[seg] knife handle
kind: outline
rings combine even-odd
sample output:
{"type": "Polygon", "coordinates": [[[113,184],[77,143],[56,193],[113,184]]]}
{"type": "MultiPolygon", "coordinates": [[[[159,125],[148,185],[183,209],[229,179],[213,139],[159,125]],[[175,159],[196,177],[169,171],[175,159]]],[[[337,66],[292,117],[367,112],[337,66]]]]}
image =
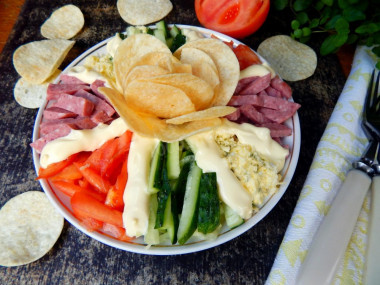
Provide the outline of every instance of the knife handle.
{"type": "Polygon", "coordinates": [[[380,202],[380,176],[375,176],[372,181],[372,192],[369,223],[368,235],[367,252],[365,265],[364,276],[364,280],[363,284],[370,285],[374,285],[379,284],[380,280],[380,272],[379,268],[380,260],[380,202]]]}
{"type": "Polygon", "coordinates": [[[333,281],[340,262],[343,257],[359,215],[365,197],[372,179],[363,172],[352,168],[348,173],[344,182],[338,192],[333,202],[327,215],[323,220],[313,239],[307,255],[299,271],[296,284],[303,285],[307,284],[310,285],[314,284],[318,285],[329,284],[333,281]]]}

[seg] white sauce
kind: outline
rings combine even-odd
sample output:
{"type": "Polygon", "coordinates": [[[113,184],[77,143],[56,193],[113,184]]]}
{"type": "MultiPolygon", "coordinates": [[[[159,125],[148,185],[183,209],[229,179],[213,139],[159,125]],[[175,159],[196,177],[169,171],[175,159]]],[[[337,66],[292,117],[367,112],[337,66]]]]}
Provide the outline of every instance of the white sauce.
{"type": "Polygon", "coordinates": [[[88,84],[92,84],[94,81],[99,80],[104,81],[106,87],[111,87],[112,85],[107,78],[98,72],[89,69],[83,66],[74,66],[68,71],[67,75],[73,76],[84,82],[88,84]]]}
{"type": "Polygon", "coordinates": [[[116,33],[114,37],[108,42],[106,48],[108,53],[109,53],[113,58],[118,47],[123,40],[120,37],[119,33],[116,33]]]}
{"type": "Polygon", "coordinates": [[[252,205],[252,197],[244,188],[230,169],[226,160],[223,158],[218,146],[214,139],[214,132],[223,132],[232,133],[236,135],[241,143],[249,145],[265,158],[276,165],[279,171],[283,168],[288,151],[282,147],[270,137],[269,130],[265,128],[258,128],[249,124],[241,124],[241,125],[224,120],[224,124],[216,129],[198,134],[190,137],[187,140],[189,144],[195,151],[195,158],[198,165],[204,172],[216,172],[220,199],[244,219],[250,218],[253,212],[252,205]]]}
{"type": "Polygon", "coordinates": [[[186,42],[194,41],[195,40],[202,39],[205,37],[202,34],[194,30],[190,29],[183,28],[185,29],[181,29],[181,33],[186,36],[186,42]]]}
{"type": "Polygon", "coordinates": [[[109,125],[104,124],[100,124],[96,127],[92,129],[82,130],[73,130],[66,136],[54,140],[46,144],[41,153],[40,158],[40,164],[44,169],[52,163],[63,161],[71,155],[83,151],[94,151],[110,139],[120,136],[127,130],[127,126],[122,118],[118,118],[109,125]]]}
{"type": "Polygon", "coordinates": [[[274,78],[276,74],[275,73],[272,68],[267,65],[269,64],[263,63],[261,64],[255,64],[248,67],[241,71],[240,74],[239,80],[245,78],[255,76],[259,76],[259,77],[269,74],[267,73],[271,73],[271,78],[274,78]]]}
{"type": "Polygon", "coordinates": [[[148,192],[148,183],[151,159],[154,151],[159,141],[158,139],[146,138],[134,133],[132,139],[129,152],[128,163],[128,181],[124,193],[124,203],[125,205],[123,215],[123,220],[127,235],[132,237],[133,236],[138,237],[145,234],[148,228],[149,216],[149,199],[150,195],[148,192]]]}

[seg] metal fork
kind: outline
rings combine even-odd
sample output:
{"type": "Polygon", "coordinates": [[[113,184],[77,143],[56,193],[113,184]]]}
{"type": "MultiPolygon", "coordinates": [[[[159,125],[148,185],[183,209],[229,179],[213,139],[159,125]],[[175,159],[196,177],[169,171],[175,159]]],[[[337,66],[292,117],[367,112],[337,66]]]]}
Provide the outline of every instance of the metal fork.
{"type": "Polygon", "coordinates": [[[367,103],[374,89],[372,80],[369,85],[366,96],[366,101],[363,111],[363,129],[369,136],[370,143],[359,161],[353,163],[353,168],[348,173],[345,180],[332,203],[329,211],[320,226],[311,244],[306,257],[299,271],[296,284],[302,285],[306,284],[310,285],[314,284],[319,285],[326,284],[330,284],[333,280],[341,260],[344,255],[361,209],[366,195],[371,184],[371,178],[375,172],[372,166],[378,146],[378,139],[374,122],[378,120],[373,115],[373,111],[379,109],[376,107],[372,108],[376,102],[372,100],[367,103]]]}
{"type": "MultiPolygon", "coordinates": [[[[377,163],[372,165],[374,172],[374,176],[372,180],[371,188],[372,194],[368,232],[368,237],[366,259],[363,277],[363,284],[371,285],[378,284],[380,277],[379,265],[380,261],[380,245],[378,244],[380,240],[380,163],[380,151],[377,152],[377,163]]],[[[374,139],[380,142],[380,97],[379,90],[380,72],[377,73],[377,77],[375,75],[375,69],[371,77],[371,82],[373,86],[373,89],[365,104],[366,113],[363,114],[363,118],[365,117],[364,125],[371,134],[374,139]],[[375,77],[377,78],[375,83],[374,82],[375,77]]]]}

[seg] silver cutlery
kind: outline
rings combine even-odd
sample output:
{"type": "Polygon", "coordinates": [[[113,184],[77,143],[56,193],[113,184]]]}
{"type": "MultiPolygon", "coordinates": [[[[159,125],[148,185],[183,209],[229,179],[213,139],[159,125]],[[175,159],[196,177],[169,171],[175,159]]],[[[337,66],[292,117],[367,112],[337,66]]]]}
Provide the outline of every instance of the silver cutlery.
{"type": "MultiPolygon", "coordinates": [[[[367,249],[363,279],[363,284],[370,285],[380,284],[380,244],[379,246],[380,239],[380,163],[380,153],[378,150],[377,157],[377,164],[373,165],[373,168],[375,172],[371,186],[371,201],[368,234],[367,249]]],[[[367,126],[372,132],[373,138],[374,136],[379,143],[380,139],[380,106],[379,83],[380,72],[378,72],[375,86],[371,97],[368,98],[366,104],[368,109],[366,121],[367,126]]],[[[372,80],[374,80],[374,73],[372,76],[372,80]]]]}
{"type": "Polygon", "coordinates": [[[366,102],[363,109],[362,127],[369,137],[370,141],[360,160],[353,163],[353,168],[348,172],[345,180],[332,203],[329,211],[316,233],[311,244],[306,257],[298,273],[296,284],[303,285],[307,284],[310,285],[315,284],[317,285],[330,284],[333,280],[347,247],[365,198],[371,184],[371,178],[375,172],[372,166],[376,153],[378,147],[378,143],[374,126],[374,117],[372,105],[374,103],[371,99],[374,88],[374,72],[366,95],[366,102]],[[369,118],[372,123],[368,123],[369,118]]]}

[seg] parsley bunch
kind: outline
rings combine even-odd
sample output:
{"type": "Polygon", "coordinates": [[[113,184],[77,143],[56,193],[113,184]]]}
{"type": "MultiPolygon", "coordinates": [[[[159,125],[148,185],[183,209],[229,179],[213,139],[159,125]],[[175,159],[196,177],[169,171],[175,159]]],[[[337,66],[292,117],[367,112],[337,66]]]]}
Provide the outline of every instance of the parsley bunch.
{"type": "MultiPolygon", "coordinates": [[[[281,11],[289,8],[294,14],[294,19],[291,23],[292,32],[291,36],[301,42],[306,43],[311,37],[313,33],[325,33],[326,35],[320,47],[320,51],[321,55],[326,55],[332,53],[337,52],[342,45],[347,44],[363,44],[369,46],[374,54],[380,57],[380,0],[317,0],[274,0],[273,4],[276,9],[281,11]]],[[[375,66],[380,70],[380,60],[375,66]]]]}

